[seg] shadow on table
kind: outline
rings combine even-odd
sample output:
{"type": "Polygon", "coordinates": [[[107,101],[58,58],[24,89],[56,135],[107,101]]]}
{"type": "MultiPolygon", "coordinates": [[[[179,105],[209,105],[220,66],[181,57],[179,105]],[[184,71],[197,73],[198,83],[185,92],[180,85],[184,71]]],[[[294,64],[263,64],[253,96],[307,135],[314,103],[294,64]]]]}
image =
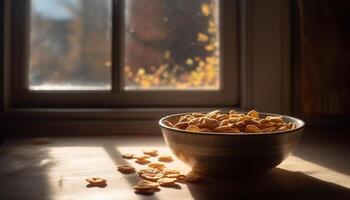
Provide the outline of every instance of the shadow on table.
{"type": "Polygon", "coordinates": [[[305,160],[322,166],[333,170],[346,175],[350,175],[350,161],[348,153],[349,152],[350,136],[350,129],[339,128],[337,129],[332,127],[330,128],[309,128],[305,129],[302,139],[298,147],[293,154],[294,155],[305,160]]]}
{"type": "Polygon", "coordinates": [[[36,148],[32,148],[29,146],[22,146],[22,149],[10,148],[4,149],[0,146],[0,182],[2,183],[0,186],[0,200],[33,199],[42,200],[50,199],[49,189],[50,190],[47,174],[48,172],[56,163],[50,156],[47,149],[36,148]],[[40,162],[46,158],[47,162],[40,162]]]}
{"type": "Polygon", "coordinates": [[[188,187],[194,199],[252,199],[250,198],[259,199],[268,199],[266,198],[275,199],[350,199],[350,190],[344,187],[330,183],[311,177],[299,172],[292,172],[282,169],[276,168],[265,174],[255,178],[240,178],[220,179],[208,178],[204,181],[198,184],[188,184],[188,187]]]}

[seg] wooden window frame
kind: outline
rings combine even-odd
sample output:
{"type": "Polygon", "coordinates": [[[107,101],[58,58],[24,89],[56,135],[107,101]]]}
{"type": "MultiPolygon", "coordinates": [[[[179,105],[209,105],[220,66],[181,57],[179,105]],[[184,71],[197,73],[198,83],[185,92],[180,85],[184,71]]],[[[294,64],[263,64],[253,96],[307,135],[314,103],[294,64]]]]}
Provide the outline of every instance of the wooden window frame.
{"type": "MultiPolygon", "coordinates": [[[[17,52],[14,43],[18,45],[20,42],[11,40],[14,36],[11,28],[11,0],[5,0],[2,12],[3,22],[2,42],[3,50],[1,60],[0,78],[1,106],[2,111],[0,115],[2,131],[6,134],[66,134],[70,135],[74,133],[81,134],[146,133],[159,133],[156,121],[162,116],[173,113],[197,110],[208,110],[216,108],[227,109],[233,107],[244,110],[253,108],[263,112],[271,112],[288,114],[290,110],[290,16],[291,0],[267,0],[263,1],[245,0],[228,1],[223,0],[227,5],[221,7],[223,15],[220,17],[231,16],[231,20],[221,21],[223,29],[222,45],[223,63],[231,67],[223,73],[225,81],[229,80],[225,77],[236,77],[238,84],[223,83],[229,86],[229,90],[219,92],[223,95],[217,98],[217,93],[210,96],[198,96],[202,92],[184,92],[180,95],[176,92],[166,91],[159,95],[151,92],[149,96],[140,95],[137,91],[132,96],[124,97],[117,101],[108,94],[98,92],[94,94],[82,92],[78,95],[68,94],[63,95],[59,92],[47,93],[48,97],[40,95],[40,99],[32,96],[22,96],[25,92],[18,79],[17,67],[24,66],[13,62],[25,62],[12,54],[17,52]],[[69,103],[57,103],[61,99],[69,103]],[[235,26],[226,26],[235,22],[235,26]],[[54,97],[56,104],[51,101],[54,97]],[[192,101],[185,101],[188,97],[192,101]]],[[[119,74],[113,72],[114,76],[119,74]]],[[[115,0],[113,5],[117,4],[115,0]]],[[[113,45],[119,45],[114,42],[113,45]]]]}

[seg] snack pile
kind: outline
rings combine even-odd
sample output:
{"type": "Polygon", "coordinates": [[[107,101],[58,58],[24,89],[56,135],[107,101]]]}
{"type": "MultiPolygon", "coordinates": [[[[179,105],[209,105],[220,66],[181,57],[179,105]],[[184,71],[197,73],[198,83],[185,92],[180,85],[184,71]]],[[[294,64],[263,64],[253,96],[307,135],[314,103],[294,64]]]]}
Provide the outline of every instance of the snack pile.
{"type": "Polygon", "coordinates": [[[209,132],[232,133],[255,133],[272,132],[285,131],[295,129],[295,124],[290,122],[288,123],[284,121],[282,116],[267,116],[261,119],[258,112],[254,110],[249,111],[247,114],[239,113],[233,110],[229,111],[229,113],[223,113],[219,110],[215,110],[207,113],[193,113],[181,116],[178,121],[174,124],[168,121],[163,121],[167,126],[175,128],[192,132],[209,132]]]}

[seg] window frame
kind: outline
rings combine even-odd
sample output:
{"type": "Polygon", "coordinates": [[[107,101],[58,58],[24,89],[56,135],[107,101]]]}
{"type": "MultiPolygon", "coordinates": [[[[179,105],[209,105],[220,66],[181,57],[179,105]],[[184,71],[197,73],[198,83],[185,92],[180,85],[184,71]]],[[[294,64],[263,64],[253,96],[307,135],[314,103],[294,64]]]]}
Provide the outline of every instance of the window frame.
{"type": "MultiPolygon", "coordinates": [[[[21,26],[11,26],[12,37],[11,40],[12,52],[11,79],[12,105],[16,108],[76,108],[99,107],[103,108],[110,107],[161,107],[184,106],[213,106],[217,105],[228,106],[235,106],[237,102],[237,71],[237,50],[236,31],[237,21],[236,17],[233,13],[223,11],[224,15],[219,15],[220,21],[224,24],[234,24],[220,30],[221,50],[222,56],[220,70],[220,76],[221,80],[220,89],[216,91],[206,90],[182,90],[174,91],[170,90],[160,91],[154,90],[126,91],[122,89],[122,73],[123,67],[121,63],[123,54],[122,51],[118,51],[123,45],[123,19],[124,11],[123,0],[112,0],[113,9],[112,54],[112,91],[30,91],[27,85],[27,78],[29,58],[29,37],[30,1],[14,0],[12,2],[11,16],[13,20],[13,24],[21,24],[21,26]],[[222,41],[230,41],[230,46],[228,42],[222,41]]],[[[219,5],[220,9],[235,9],[235,1],[220,1],[219,5]]]]}
{"type": "MultiPolygon", "coordinates": [[[[173,113],[195,111],[204,111],[218,108],[223,109],[228,109],[233,107],[237,109],[246,110],[254,108],[262,112],[269,112],[285,114],[290,114],[290,88],[291,84],[290,61],[290,26],[291,0],[269,0],[261,1],[247,0],[225,1],[233,3],[236,9],[232,12],[229,7],[225,7],[225,12],[235,16],[237,23],[236,40],[238,44],[236,59],[238,73],[236,73],[238,83],[236,87],[238,94],[236,104],[204,104],[200,105],[187,103],[170,106],[166,104],[155,106],[145,104],[131,107],[124,105],[116,107],[105,104],[105,107],[95,108],[96,102],[89,102],[83,107],[77,107],[71,104],[61,105],[57,107],[46,104],[41,104],[36,107],[27,98],[15,103],[16,96],[14,96],[12,82],[15,75],[13,68],[11,49],[15,52],[11,42],[11,0],[7,0],[0,2],[3,4],[1,12],[2,32],[1,44],[3,51],[0,57],[1,64],[0,71],[0,105],[1,109],[0,120],[1,134],[10,135],[38,135],[107,134],[122,133],[129,134],[160,133],[156,121],[162,116],[173,113]]],[[[230,58],[231,54],[229,51],[224,51],[225,56],[230,58]]],[[[176,100],[181,99],[177,94],[176,100]]],[[[143,101],[142,97],[136,101],[143,101]]],[[[224,44],[230,44],[226,40],[224,44]]],[[[83,100],[88,101],[87,96],[83,100]]]]}

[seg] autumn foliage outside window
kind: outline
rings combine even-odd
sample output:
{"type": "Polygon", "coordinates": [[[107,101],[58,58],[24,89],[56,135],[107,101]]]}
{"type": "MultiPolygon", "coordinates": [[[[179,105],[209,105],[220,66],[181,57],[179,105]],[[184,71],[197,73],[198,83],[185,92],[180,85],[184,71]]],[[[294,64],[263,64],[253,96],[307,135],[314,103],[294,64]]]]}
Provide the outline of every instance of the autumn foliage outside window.
{"type": "Polygon", "coordinates": [[[125,90],[218,90],[220,86],[220,56],[219,5],[218,0],[130,0],[124,1],[124,10],[123,37],[122,46],[114,50],[120,51],[122,56],[121,63],[112,63],[113,22],[112,18],[113,8],[111,0],[31,0],[30,51],[28,81],[30,90],[110,90],[112,79],[112,67],[118,68],[122,72],[120,79],[125,90]]]}

